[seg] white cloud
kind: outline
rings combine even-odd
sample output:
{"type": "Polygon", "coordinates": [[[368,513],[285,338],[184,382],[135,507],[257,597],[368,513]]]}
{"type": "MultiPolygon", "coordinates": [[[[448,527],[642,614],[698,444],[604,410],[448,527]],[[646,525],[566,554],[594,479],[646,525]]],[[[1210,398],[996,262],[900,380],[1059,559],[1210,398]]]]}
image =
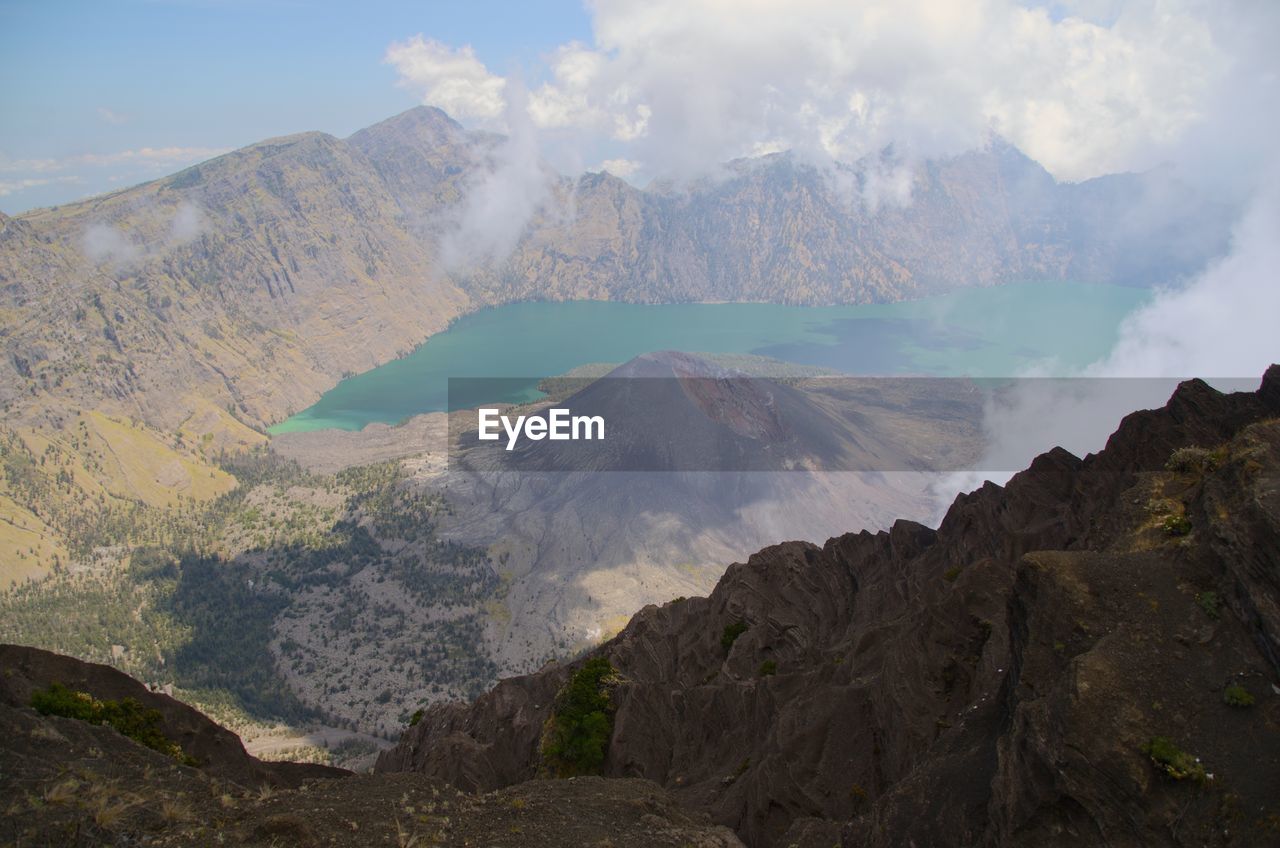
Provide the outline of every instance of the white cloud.
{"type": "Polygon", "coordinates": [[[397,68],[403,84],[421,92],[424,103],[438,106],[457,119],[479,119],[483,122],[494,122],[502,116],[504,108],[503,94],[506,83],[502,77],[491,74],[475,56],[470,45],[455,49],[439,42],[418,35],[403,42],[395,42],[386,50],[385,61],[397,68]]]}
{"type": "Polygon", "coordinates": [[[0,173],[47,173],[62,169],[62,164],[57,160],[48,158],[34,159],[12,159],[0,152],[0,173]]]}
{"type": "Polygon", "coordinates": [[[603,161],[595,170],[606,172],[623,179],[627,179],[633,176],[641,170],[641,163],[631,160],[623,158],[615,158],[603,161]]]}
{"type": "MultiPolygon", "coordinates": [[[[1232,52],[1217,41],[1212,8],[1194,0],[1139,0],[1122,4],[1057,4],[1071,14],[1061,17],[1008,0],[862,0],[792,0],[600,0],[591,4],[593,43],[567,43],[547,57],[547,80],[530,94],[530,114],[541,129],[572,130],[592,141],[615,144],[620,158],[642,160],[657,173],[689,176],[761,149],[792,149],[815,161],[851,161],[893,144],[903,157],[938,155],[976,147],[994,129],[1064,179],[1079,179],[1121,169],[1149,166],[1152,153],[1173,143],[1205,113],[1207,99],[1230,65],[1232,52]]],[[[387,55],[405,84],[447,111],[498,126],[504,78],[488,70],[467,46],[457,50],[420,36],[391,46],[387,55]]]]}
{"type": "Polygon", "coordinates": [[[185,244],[195,239],[203,232],[205,225],[205,217],[203,210],[191,203],[185,202],[178,206],[171,223],[169,236],[171,245],[185,244]]]}
{"type": "Polygon", "coordinates": [[[76,176],[63,176],[55,178],[28,178],[11,181],[0,181],[0,197],[6,196],[32,188],[58,183],[72,183],[80,181],[76,176]]]}
{"type": "Polygon", "coordinates": [[[143,256],[143,252],[140,246],[134,242],[120,230],[104,224],[93,224],[86,229],[82,241],[82,246],[86,256],[95,262],[126,266],[131,265],[143,256]]]}
{"type": "Polygon", "coordinates": [[[1149,305],[1130,316],[1122,327],[1121,339],[1108,357],[1088,370],[1091,376],[1150,377],[1243,377],[1260,375],[1267,366],[1280,361],[1280,334],[1276,330],[1276,316],[1280,316],[1280,169],[1267,174],[1243,218],[1235,227],[1231,252],[1183,288],[1160,291],[1149,305]]]}
{"type": "Polygon", "coordinates": [[[464,273],[484,264],[504,260],[515,247],[529,220],[550,201],[553,175],[544,168],[539,157],[538,141],[530,113],[527,92],[518,81],[512,81],[504,87],[504,118],[509,134],[489,155],[487,167],[480,169],[442,240],[441,257],[446,270],[464,273]]]}
{"type": "MultiPolygon", "coordinates": [[[[167,230],[155,231],[134,229],[135,219],[128,217],[110,224],[102,221],[95,222],[86,227],[80,242],[84,254],[90,261],[124,269],[132,268],[166,251],[190,242],[199,237],[208,223],[204,210],[192,203],[184,201],[173,207],[167,230]]],[[[147,210],[136,220],[145,221],[152,219],[151,210],[156,208],[148,201],[132,211],[147,210]]]]}
{"type": "Polygon", "coordinates": [[[973,489],[986,479],[1001,483],[1049,447],[1060,446],[1079,456],[1101,449],[1123,416],[1137,409],[1162,407],[1179,380],[1200,376],[1227,392],[1256,387],[1257,379],[1269,365],[1280,362],[1280,336],[1275,332],[1276,315],[1280,315],[1280,169],[1273,168],[1262,180],[1246,212],[1234,230],[1230,252],[1183,287],[1163,290],[1124,322],[1119,341],[1107,356],[1075,375],[1081,380],[1034,380],[1055,371],[1048,366],[1030,372],[1006,398],[985,408],[983,428],[988,444],[978,470],[950,475],[937,484],[939,520],[956,492],[973,489]]]}

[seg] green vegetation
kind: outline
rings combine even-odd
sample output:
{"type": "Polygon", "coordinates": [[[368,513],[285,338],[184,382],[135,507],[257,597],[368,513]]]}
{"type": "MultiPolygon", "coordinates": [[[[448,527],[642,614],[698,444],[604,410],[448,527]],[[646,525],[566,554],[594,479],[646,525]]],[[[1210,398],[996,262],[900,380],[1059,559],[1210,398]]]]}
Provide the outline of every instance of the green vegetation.
{"type": "Polygon", "coordinates": [[[544,731],[542,747],[543,762],[550,772],[559,777],[599,773],[612,734],[613,712],[610,689],[616,682],[616,671],[607,658],[597,657],[587,661],[570,679],[557,695],[551,716],[544,731]]]}
{"type": "Polygon", "coordinates": [[[1206,591],[1198,593],[1195,597],[1195,600],[1198,606],[1212,619],[1216,620],[1220,618],[1222,603],[1217,593],[1213,591],[1206,591]]]}
{"type": "Polygon", "coordinates": [[[189,637],[169,650],[176,684],[188,690],[221,690],[231,694],[249,715],[300,720],[319,718],[281,685],[269,646],[274,618],[290,604],[280,593],[261,591],[254,583],[255,572],[247,566],[215,557],[184,557],[179,568],[181,576],[171,588],[157,599],[157,610],[188,628],[189,637]]]}
{"type": "Polygon", "coordinates": [[[777,664],[775,660],[770,659],[764,661],[759,668],[758,672],[759,676],[763,677],[775,675],[777,671],[777,664]]]}
{"type": "Polygon", "coordinates": [[[720,643],[726,654],[730,651],[734,643],[748,628],[747,623],[743,620],[738,620],[724,627],[721,637],[720,643]]]}
{"type": "Polygon", "coordinates": [[[1169,776],[1176,780],[1191,780],[1198,783],[1207,781],[1207,774],[1199,759],[1177,747],[1172,741],[1165,737],[1152,737],[1141,749],[1143,753],[1148,755],[1155,766],[1169,776]]]}
{"type": "Polygon", "coordinates": [[[944,579],[949,582],[954,582],[960,574],[962,570],[962,566],[953,566],[945,571],[943,575],[944,579]]]}
{"type": "Polygon", "coordinates": [[[1192,524],[1190,520],[1184,516],[1180,515],[1168,515],[1161,524],[1163,530],[1167,535],[1174,536],[1187,536],[1192,530],[1192,524]]]}
{"type": "Polygon", "coordinates": [[[1166,463],[1166,470],[1176,473],[1189,474],[1200,474],[1213,471],[1220,467],[1225,461],[1227,457],[1227,448],[1223,446],[1213,450],[1193,446],[1176,449],[1172,453],[1166,463]]]}
{"type": "Polygon", "coordinates": [[[1246,708],[1252,706],[1255,702],[1254,697],[1241,685],[1237,683],[1233,683],[1226,687],[1223,694],[1223,702],[1230,706],[1240,708],[1246,708]]]}
{"type": "MultiPolygon", "coordinates": [[[[333,645],[356,647],[364,640],[382,640],[386,662],[415,686],[426,684],[435,692],[476,695],[495,679],[496,667],[483,652],[483,605],[501,592],[501,581],[483,551],[435,538],[435,516],[449,509],[441,496],[413,488],[395,461],[354,468],[332,475],[314,475],[268,451],[258,450],[220,460],[241,486],[207,503],[184,502],[171,510],[134,504],[137,515],[153,516],[137,526],[166,529],[125,543],[116,531],[86,534],[82,539],[109,566],[113,557],[121,566],[74,574],[63,573],[0,593],[0,640],[34,645],[92,661],[110,663],[140,679],[173,684],[200,707],[243,713],[255,720],[297,722],[324,718],[340,726],[348,722],[320,715],[292,696],[282,677],[282,670],[324,679],[330,695],[362,682],[355,669],[325,667],[315,651],[333,645]],[[423,605],[465,608],[422,625],[414,641],[386,637],[410,628],[402,610],[371,601],[351,584],[358,575],[367,586],[394,580],[423,605]],[[301,616],[313,616],[312,646],[287,637],[272,651],[278,625],[301,616]]],[[[20,472],[27,462],[11,451],[9,458],[20,472]]]]}
{"type": "Polygon", "coordinates": [[[134,698],[126,698],[120,701],[95,699],[87,693],[74,691],[55,681],[46,689],[33,692],[30,705],[42,715],[58,716],[111,727],[123,735],[147,747],[165,754],[189,765],[195,765],[194,761],[184,753],[179,745],[165,736],[161,728],[162,716],[158,710],[145,707],[134,698]]]}
{"type": "Polygon", "coordinates": [[[423,708],[418,708],[412,715],[409,720],[408,725],[410,727],[416,726],[424,716],[425,713],[423,708]]]}

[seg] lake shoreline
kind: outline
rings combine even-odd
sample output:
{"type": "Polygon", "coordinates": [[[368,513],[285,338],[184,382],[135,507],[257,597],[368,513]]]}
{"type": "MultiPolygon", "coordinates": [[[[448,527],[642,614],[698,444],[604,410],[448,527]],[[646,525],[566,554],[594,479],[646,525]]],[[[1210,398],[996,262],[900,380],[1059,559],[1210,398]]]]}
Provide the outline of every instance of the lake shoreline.
{"type": "Polygon", "coordinates": [[[1062,369],[1078,368],[1108,353],[1124,317],[1150,296],[1150,289],[1116,285],[1034,281],[963,289],[928,297],[887,303],[824,306],[797,306],[759,302],[640,304],[615,301],[524,301],[488,306],[460,315],[404,356],[340,381],[310,407],[268,428],[270,436],[321,429],[358,430],[371,423],[398,424],[417,414],[448,409],[448,377],[501,377],[518,381],[509,397],[482,399],[486,402],[526,401],[530,384],[590,362],[624,362],[642,353],[668,349],[692,352],[747,354],[861,375],[1012,376],[1032,363],[1048,361],[1062,369]]]}

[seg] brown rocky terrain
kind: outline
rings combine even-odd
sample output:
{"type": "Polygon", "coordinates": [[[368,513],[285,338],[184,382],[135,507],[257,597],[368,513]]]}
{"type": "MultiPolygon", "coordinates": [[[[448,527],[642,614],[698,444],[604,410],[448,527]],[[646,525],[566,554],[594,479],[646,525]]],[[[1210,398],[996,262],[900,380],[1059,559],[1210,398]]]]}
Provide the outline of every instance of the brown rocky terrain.
{"type": "Polygon", "coordinates": [[[120,700],[131,697],[143,706],[161,712],[161,731],[205,772],[214,777],[244,785],[298,786],[306,778],[340,776],[349,772],[320,765],[260,761],[247,753],[238,737],[191,707],[161,692],[153,691],[131,677],[109,666],[85,662],[39,649],[14,645],[0,645],[0,703],[7,708],[21,708],[30,706],[33,692],[57,683],[75,691],[87,693],[98,699],[120,700]]]}
{"type": "Polygon", "coordinates": [[[506,680],[472,704],[435,705],[378,761],[377,772],[421,772],[467,791],[489,792],[545,773],[548,722],[585,661],[604,657],[617,672],[606,683],[612,718],[600,773],[654,781],[755,845],[1263,845],[1280,838],[1280,418],[1280,367],[1271,366],[1256,393],[1221,394],[1199,380],[1182,384],[1164,408],[1128,415],[1102,452],[1082,459],[1055,448],[1003,487],[990,484],[958,498],[937,530],[900,521],[891,530],[775,546],[729,568],[710,596],[645,607],[617,637],[577,661],[506,680]]]}
{"type": "Polygon", "coordinates": [[[1055,448],[1003,487],[990,484],[957,500],[937,531],[903,520],[887,532],[773,546],[730,568],[710,596],[644,608],[616,638],[580,659],[504,681],[474,703],[431,706],[369,775],[254,760],[231,734],[188,707],[111,669],[29,648],[0,645],[0,748],[1,840],[24,845],[189,844],[643,846],[828,845],[1264,845],[1280,833],[1280,580],[1280,366],[1271,366],[1257,392],[1223,395],[1198,380],[1182,384],[1164,408],[1128,415],[1103,451],[1082,460],[1055,448]],[[567,708],[568,682],[603,661],[614,670],[599,680],[611,716],[598,776],[545,779],[565,769],[546,746],[567,708]],[[132,698],[157,711],[165,739],[178,743],[181,758],[141,745],[109,727],[32,710],[32,695],[55,682],[105,701],[132,698]]]}
{"type": "Polygon", "coordinates": [[[355,775],[336,769],[288,763],[265,763],[247,755],[236,737],[189,707],[108,668],[33,649],[0,645],[0,819],[0,844],[31,846],[162,845],[175,846],[231,844],[270,846],[485,845],[569,846],[607,844],[628,848],[653,846],[731,848],[742,844],[728,829],[708,824],[705,816],[679,808],[669,794],[649,781],[589,778],[567,781],[534,781],[482,796],[465,795],[439,780],[418,775],[355,775]],[[32,692],[55,682],[102,699],[134,698],[161,713],[163,730],[195,761],[187,764],[133,741],[112,728],[37,712],[29,707],[32,692]]]}

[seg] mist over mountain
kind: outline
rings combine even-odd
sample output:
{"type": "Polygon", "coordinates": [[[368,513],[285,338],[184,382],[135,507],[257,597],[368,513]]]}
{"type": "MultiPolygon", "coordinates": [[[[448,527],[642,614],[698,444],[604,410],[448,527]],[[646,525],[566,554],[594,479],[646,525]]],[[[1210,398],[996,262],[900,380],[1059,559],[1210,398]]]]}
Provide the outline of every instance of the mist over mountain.
{"type": "Polygon", "coordinates": [[[574,4],[392,2],[368,4],[0,4],[0,207],[0,314],[0,843],[20,845],[484,845],[541,848],[885,848],[908,846],[1234,848],[1280,841],[1280,356],[1279,3],[1193,0],[595,0],[574,4]]]}
{"type": "Polygon", "coordinates": [[[466,200],[494,167],[500,136],[465,130],[437,109],[419,107],[341,140],[314,132],[262,142],[143,186],[3,221],[0,279],[9,308],[0,394],[12,414],[57,397],[102,402],[168,428],[200,411],[206,433],[231,424],[211,421],[229,407],[251,427],[269,423],[303,407],[343,374],[366,369],[405,351],[464,311],[513,300],[597,298],[644,302],[755,300],[802,304],[879,302],[1013,280],[1060,279],[1140,285],[1174,282],[1225,249],[1225,215],[1161,171],[1062,184],[1010,146],[994,139],[985,150],[926,163],[912,173],[908,195],[872,208],[841,184],[865,181],[876,162],[842,165],[838,180],[785,154],[734,162],[723,179],[639,189],[607,173],[559,180],[508,254],[451,272],[442,265],[441,245],[458,235],[466,200]]]}
{"type": "MultiPolygon", "coordinates": [[[[1224,248],[1224,215],[1162,171],[1062,184],[1007,143],[908,167],[892,154],[822,170],[786,153],[734,161],[714,178],[639,188],[606,173],[560,178],[520,147],[521,137],[467,130],[436,108],[419,107],[341,139],[312,132],[264,141],[146,184],[68,205],[0,219],[0,295],[4,303],[0,389],[5,415],[3,507],[11,518],[0,531],[5,584],[124,562],[138,544],[222,559],[261,585],[285,586],[298,624],[284,622],[273,604],[258,605],[283,671],[309,708],[325,705],[330,719],[385,732],[398,718],[384,692],[407,698],[465,694],[500,671],[523,670],[590,635],[614,631],[639,602],[707,589],[724,563],[768,541],[876,526],[895,515],[925,516],[930,508],[919,483],[797,476],[784,481],[687,475],[675,483],[495,486],[476,479],[449,489],[450,508],[422,505],[444,494],[420,459],[404,473],[310,480],[267,463],[266,477],[224,457],[265,446],[264,427],[308,405],[340,379],[402,355],[460,315],[490,305],[530,299],[605,299],[647,303],[732,300],[811,304],[888,302],[967,287],[1040,279],[1151,284],[1190,274],[1224,248]],[[386,625],[385,587],[364,585],[366,563],[381,562],[386,580],[412,594],[414,556],[430,580],[449,585],[454,612],[413,603],[395,613],[465,648],[435,680],[409,681],[403,669],[411,643],[375,655],[355,644],[386,625]],[[424,542],[399,527],[411,513],[431,523],[424,542]],[[360,650],[370,655],[359,673],[341,659],[360,650]],[[340,597],[367,597],[369,608],[356,615],[340,597]],[[508,209],[511,182],[532,192],[508,209]],[[346,570],[319,577],[310,569],[339,561],[346,570]],[[497,241],[473,230],[517,226],[497,241]],[[369,511],[374,495],[392,497],[392,507],[369,511]],[[881,186],[886,168],[910,179],[881,186]]],[[[427,449],[400,430],[367,461],[399,461],[427,449]]],[[[792,427],[840,420],[847,408],[827,401],[834,413],[792,416],[792,427]]],[[[311,452],[304,460],[333,471],[355,465],[311,452]]],[[[127,580],[110,591],[151,591],[127,580]]]]}
{"type": "MultiPolygon", "coordinates": [[[[726,563],[772,541],[883,526],[895,516],[928,517],[934,495],[912,474],[488,474],[442,477],[443,431],[433,419],[358,434],[282,440],[310,471],[289,464],[270,448],[263,428],[307,406],[340,379],[403,354],[465,312],[521,300],[607,299],[641,303],[761,301],[795,304],[879,303],[1029,279],[1159,285],[1192,275],[1226,248],[1226,213],[1161,171],[1063,183],[998,138],[979,151],[907,166],[886,149],[879,157],[823,170],[787,153],[734,161],[713,178],[639,188],[604,172],[565,179],[500,135],[466,130],[437,109],[420,107],[342,139],[314,132],[267,140],[136,188],[0,220],[0,294],[4,305],[0,392],[5,411],[0,542],[6,584],[54,578],[11,597],[10,637],[117,664],[142,677],[234,699],[245,727],[280,719],[317,726],[321,739],[393,734],[415,705],[478,694],[504,674],[524,672],[615,632],[642,603],[710,590],[726,563]],[[71,615],[45,616],[49,609],[143,610],[125,632],[71,615]],[[511,182],[529,189],[501,223],[511,182]],[[910,179],[880,187],[886,168],[910,179]],[[242,669],[228,678],[216,666],[232,660],[242,669]]],[[[977,455],[979,405],[957,385],[915,388],[893,398],[824,392],[820,384],[733,395],[687,387],[633,431],[655,433],[675,423],[691,439],[671,455],[690,459],[714,443],[693,435],[730,424],[739,454],[793,462],[871,455],[909,472],[917,450],[977,455]]],[[[662,367],[677,378],[709,364],[638,359],[620,373],[662,367]]]]}

